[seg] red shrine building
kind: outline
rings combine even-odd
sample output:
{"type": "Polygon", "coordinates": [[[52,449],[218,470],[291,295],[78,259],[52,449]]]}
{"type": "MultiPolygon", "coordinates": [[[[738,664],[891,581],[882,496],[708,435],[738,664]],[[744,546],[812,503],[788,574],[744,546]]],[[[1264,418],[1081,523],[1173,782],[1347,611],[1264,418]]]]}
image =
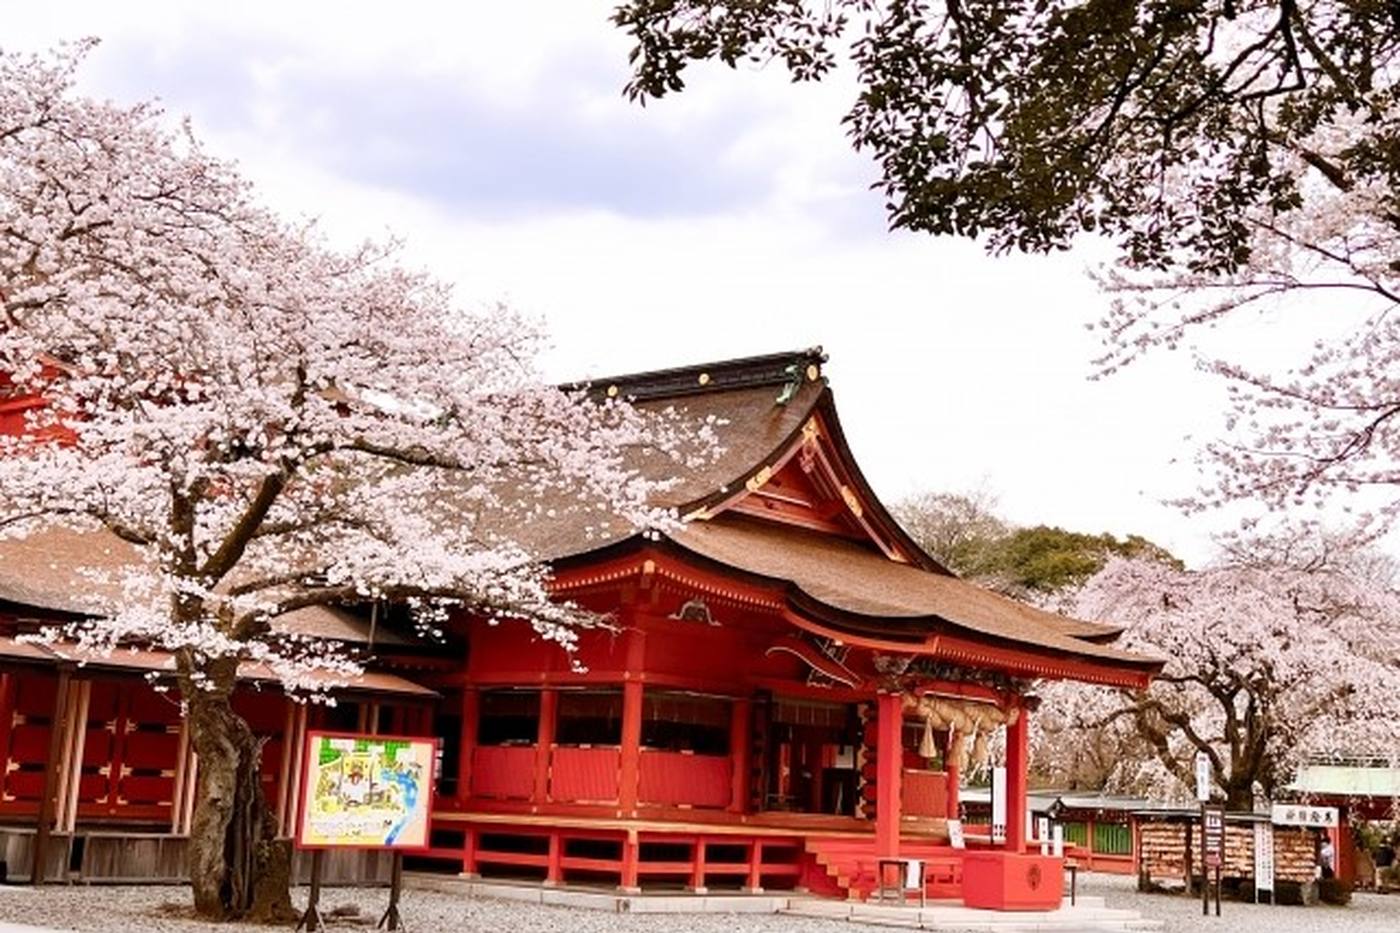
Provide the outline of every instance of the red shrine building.
{"type": "MultiPolygon", "coordinates": [[[[996,909],[1054,907],[1060,900],[1062,861],[1027,843],[1028,727],[1035,713],[1034,682],[1059,678],[1134,689],[1146,686],[1162,662],[1113,647],[1119,628],[1044,612],[962,581],[919,549],[876,498],[848,449],[818,349],[599,380],[590,390],[715,427],[722,450],[656,496],[681,519],[670,531],[609,531],[565,508],[524,537],[551,569],[556,594],[610,616],[610,627],[582,631],[572,657],[522,624],[458,618],[442,644],[424,645],[394,612],[357,607],[290,614],[279,626],[358,647],[369,666],[330,709],[293,703],[251,667],[237,704],[266,743],[263,786],[285,832],[294,821],[303,737],[309,727],[437,735],[444,741],[431,848],[419,865],[474,875],[607,885],[630,891],[659,887],[805,890],[840,897],[870,896],[881,857],[919,859],[928,895],[996,909]],[[1006,825],[964,825],[960,847],[949,836],[966,770],[982,763],[1005,767],[1006,825]]],[[[113,857],[141,845],[148,875],[178,861],[193,802],[194,762],[176,703],[145,675],[163,670],[165,657],[142,651],[82,659],[14,639],[16,634],[48,622],[101,611],[103,597],[77,569],[132,560],[128,544],[100,536],[57,531],[0,543],[0,825],[11,874],[24,874],[35,828],[57,840],[43,851],[50,877],[131,878],[113,857]]],[[[15,430],[32,399],[6,398],[0,385],[0,430],[15,430]]],[[[675,464],[642,452],[638,467],[665,479],[675,464]]]]}

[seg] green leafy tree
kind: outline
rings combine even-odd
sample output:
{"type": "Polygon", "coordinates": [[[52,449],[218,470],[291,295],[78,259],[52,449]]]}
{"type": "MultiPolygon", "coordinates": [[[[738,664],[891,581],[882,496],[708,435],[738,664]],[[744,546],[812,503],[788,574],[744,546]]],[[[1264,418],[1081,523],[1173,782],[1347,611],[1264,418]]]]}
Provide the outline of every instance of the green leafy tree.
{"type": "Polygon", "coordinates": [[[797,82],[822,79],[848,56],[860,89],[843,122],[853,145],[878,161],[890,220],[895,227],[988,238],[991,247],[1042,251],[1066,247],[1080,231],[1100,230],[1119,240],[1134,263],[1160,266],[1184,251],[1195,268],[1236,269],[1250,253],[1252,230],[1242,210],[1263,202],[1283,213],[1300,205],[1302,173],[1313,167],[1337,184],[1359,175],[1395,180],[1400,170],[1400,121],[1396,120],[1394,55],[1400,47],[1400,6],[1373,0],[1319,3],[1280,0],[958,0],[625,0],[612,17],[634,40],[629,96],[644,101],[682,90],[686,68],[696,61],[782,63],[797,82]],[[1336,152],[1315,145],[1318,134],[1341,125],[1355,134],[1355,145],[1336,152]],[[1284,151],[1300,154],[1302,162],[1278,158],[1284,151]]]}
{"type": "Polygon", "coordinates": [[[843,124],[854,148],[873,157],[893,227],[978,238],[992,250],[1061,250],[1086,233],[1115,242],[1120,261],[1099,275],[1115,298],[1095,325],[1105,345],[1096,370],[1109,374],[1147,352],[1187,345],[1199,355],[1198,366],[1229,384],[1224,435],[1203,445],[1209,476],[1185,508],[1241,503],[1279,513],[1311,500],[1345,497],[1352,514],[1383,529],[1400,521],[1400,279],[1400,68],[1400,3],[1370,0],[621,0],[613,20],[635,40],[628,93],[643,102],[680,91],[693,62],[775,63],[799,81],[821,80],[846,59],[857,88],[843,124]],[[1244,311],[1293,312],[1319,323],[1291,349],[1293,357],[1263,364],[1240,345],[1213,346],[1205,330],[1244,311]]]}
{"type": "Polygon", "coordinates": [[[1139,558],[1160,561],[1180,570],[1182,563],[1164,549],[1140,535],[1131,534],[1121,539],[1110,533],[1088,534],[1051,526],[1016,527],[995,514],[996,498],[985,491],[965,492],[924,492],[907,498],[894,506],[894,513],[903,526],[924,549],[955,573],[1009,593],[1049,597],[1078,586],[1100,571],[1110,557],[1139,558]]]}
{"type": "Polygon", "coordinates": [[[981,575],[1005,581],[1010,588],[1049,594],[1078,586],[1100,571],[1110,557],[1143,558],[1158,560],[1179,568],[1183,564],[1164,549],[1141,536],[1132,534],[1122,539],[1108,533],[1095,535],[1069,531],[1059,527],[1039,525],[1014,530],[987,552],[987,562],[980,570],[981,575]]]}

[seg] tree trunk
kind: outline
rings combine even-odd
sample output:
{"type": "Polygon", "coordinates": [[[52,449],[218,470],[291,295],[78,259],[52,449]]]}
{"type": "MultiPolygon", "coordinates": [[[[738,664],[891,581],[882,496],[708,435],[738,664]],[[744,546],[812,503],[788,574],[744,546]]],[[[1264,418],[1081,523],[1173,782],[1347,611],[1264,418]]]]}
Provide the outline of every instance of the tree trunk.
{"type": "Polygon", "coordinates": [[[1236,778],[1231,780],[1226,786],[1226,809],[1232,812],[1252,812],[1254,805],[1253,782],[1252,778],[1245,781],[1236,778]]]}
{"type": "Polygon", "coordinates": [[[236,681],[236,662],[223,658],[204,666],[202,686],[182,676],[189,731],[198,757],[197,796],[189,840],[189,869],[196,913],[211,919],[247,919],[265,922],[284,922],[297,917],[290,900],[291,848],[276,838],[276,827],[263,796],[259,779],[261,742],[232,707],[229,699],[236,681]]]}

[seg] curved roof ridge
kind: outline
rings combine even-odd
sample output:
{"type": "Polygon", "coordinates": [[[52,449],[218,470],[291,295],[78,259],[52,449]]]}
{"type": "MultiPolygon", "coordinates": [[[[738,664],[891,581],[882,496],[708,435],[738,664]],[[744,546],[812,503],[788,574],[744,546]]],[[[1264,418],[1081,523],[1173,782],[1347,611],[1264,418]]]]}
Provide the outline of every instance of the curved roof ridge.
{"type": "Polygon", "coordinates": [[[1034,607],[953,576],[933,573],[889,560],[859,543],[745,516],[726,516],[710,522],[694,523],[666,537],[688,553],[769,580],[782,582],[812,610],[823,609],[835,616],[873,625],[899,635],[901,626],[928,633],[939,622],[992,638],[1143,667],[1160,666],[1160,660],[1110,646],[1100,637],[1085,637],[1079,633],[1087,623],[1034,607]]]}
{"type": "Polygon", "coordinates": [[[596,395],[618,396],[635,401],[682,397],[729,390],[790,384],[797,388],[804,380],[816,382],[828,357],[819,345],[811,348],[701,363],[663,369],[601,377],[567,383],[561,387],[573,391],[584,390],[596,395]]]}

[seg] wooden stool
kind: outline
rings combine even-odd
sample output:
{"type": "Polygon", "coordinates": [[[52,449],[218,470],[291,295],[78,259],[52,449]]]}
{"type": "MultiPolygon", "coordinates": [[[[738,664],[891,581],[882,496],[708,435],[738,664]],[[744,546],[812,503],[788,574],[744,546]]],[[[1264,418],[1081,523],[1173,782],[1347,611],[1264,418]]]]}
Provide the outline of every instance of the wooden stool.
{"type": "Polygon", "coordinates": [[[909,891],[918,889],[920,907],[926,906],[925,865],[924,860],[898,857],[878,858],[876,864],[877,901],[883,904],[887,892],[894,894],[898,903],[903,904],[909,891]],[[887,868],[894,868],[897,876],[894,885],[887,882],[887,868]]]}

